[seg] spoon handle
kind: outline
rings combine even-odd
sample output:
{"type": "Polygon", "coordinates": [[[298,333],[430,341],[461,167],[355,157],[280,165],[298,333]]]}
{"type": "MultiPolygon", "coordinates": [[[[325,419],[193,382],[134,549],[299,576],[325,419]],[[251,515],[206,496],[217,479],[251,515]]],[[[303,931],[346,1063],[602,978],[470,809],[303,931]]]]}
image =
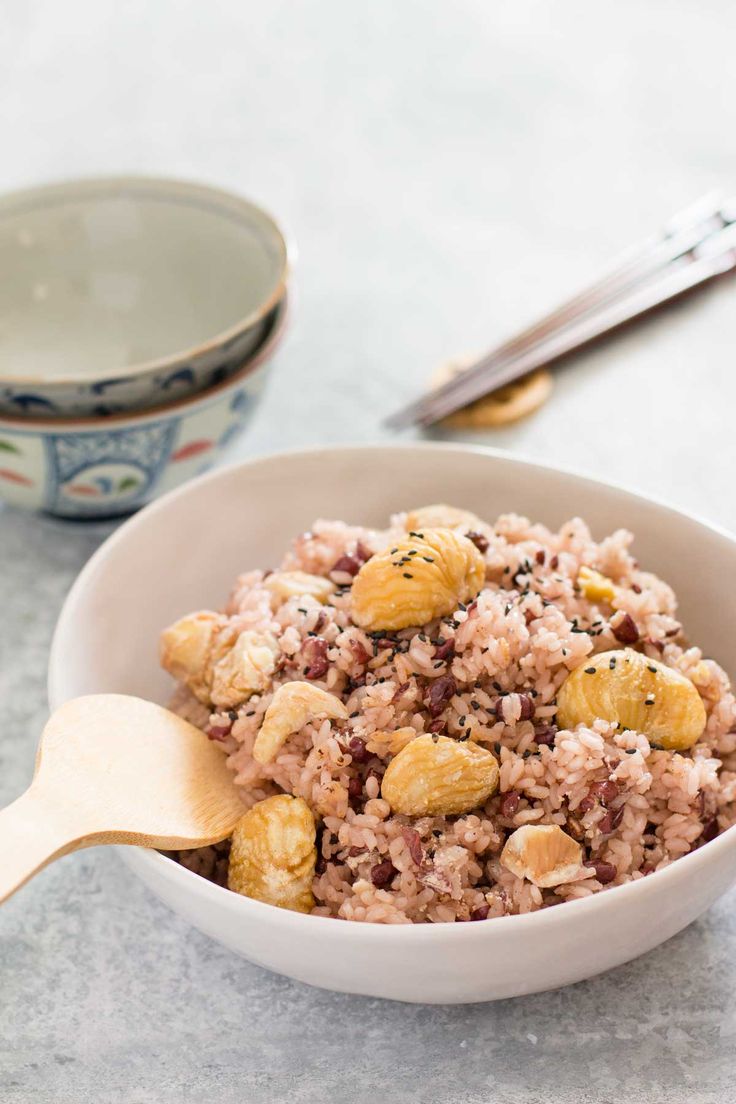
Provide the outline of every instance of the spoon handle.
{"type": "Polygon", "coordinates": [[[32,787],[15,801],[0,811],[0,853],[3,857],[0,866],[0,904],[4,901],[50,861],[64,854],[86,845],[90,838],[82,832],[75,833],[55,817],[53,807],[43,800],[43,796],[32,787]]]}

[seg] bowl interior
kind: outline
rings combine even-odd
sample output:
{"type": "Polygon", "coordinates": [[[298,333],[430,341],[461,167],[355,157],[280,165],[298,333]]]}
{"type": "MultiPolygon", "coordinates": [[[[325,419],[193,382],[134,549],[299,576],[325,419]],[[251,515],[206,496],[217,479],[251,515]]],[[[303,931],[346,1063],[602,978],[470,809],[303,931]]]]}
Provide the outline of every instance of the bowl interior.
{"type": "Polygon", "coordinates": [[[732,672],[736,671],[736,641],[730,627],[736,615],[736,590],[723,584],[736,569],[736,544],[732,538],[688,516],[625,491],[570,474],[490,452],[456,446],[415,446],[324,449],[269,457],[215,473],[165,497],[125,524],[91,560],[71,590],[57,628],[50,663],[50,696],[53,707],[78,694],[107,691],[132,693],[165,702],[172,683],[158,668],[157,651],[160,628],[192,609],[222,605],[237,574],[256,566],[275,566],[293,537],[321,516],[357,523],[384,525],[389,513],[431,502],[448,501],[490,518],[510,510],[557,527],[574,513],[585,517],[597,539],[622,526],[636,532],[635,550],[643,567],[659,572],[676,589],[688,635],[732,672]]]}
{"type": "Polygon", "coordinates": [[[0,204],[0,252],[5,270],[14,274],[0,285],[0,381],[51,382],[73,379],[87,380],[191,350],[272,306],[285,274],[286,248],[282,236],[268,216],[246,201],[195,185],[131,179],[59,185],[7,197],[0,204]]]}
{"type": "Polygon", "coordinates": [[[172,418],[211,404],[235,389],[257,368],[270,360],[286,334],[291,313],[291,296],[286,288],[276,307],[264,318],[254,350],[235,368],[215,382],[191,394],[186,394],[138,411],[120,411],[112,414],[69,417],[34,417],[24,414],[7,415],[0,410],[0,431],[46,434],[89,432],[130,427],[172,418]]]}

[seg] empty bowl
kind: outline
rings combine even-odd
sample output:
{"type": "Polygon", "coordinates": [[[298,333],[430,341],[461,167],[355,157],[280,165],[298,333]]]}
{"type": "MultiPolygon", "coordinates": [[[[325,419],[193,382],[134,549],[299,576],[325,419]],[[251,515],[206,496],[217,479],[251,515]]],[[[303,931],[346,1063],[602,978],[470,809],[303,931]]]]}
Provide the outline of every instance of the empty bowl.
{"type": "MultiPolygon", "coordinates": [[[[197,480],[160,500],[121,527],[94,555],[73,586],[60,617],[51,652],[49,686],[52,707],[78,695],[103,691],[130,693],[166,703],[172,682],[158,667],[159,633],[187,610],[222,607],[238,573],[278,562],[292,538],[319,517],[383,527],[389,514],[426,502],[450,502],[486,517],[514,510],[556,528],[573,514],[584,516],[598,539],[620,527],[633,529],[638,559],[673,584],[688,633],[730,672],[736,671],[736,592],[724,583],[736,572],[736,540],[706,523],[635,494],[545,465],[469,447],[413,445],[319,449],[253,460],[197,480]],[[709,571],[693,571],[694,555],[709,571]]],[[[550,908],[473,923],[386,925],[351,922],[287,911],[227,891],[153,851],[120,848],[133,871],[174,910],[221,943],[262,966],[312,984],[346,992],[421,1002],[481,1001],[540,991],[584,979],[650,950],[692,921],[736,879],[736,827],[703,846],[648,877],[550,908]]]]}
{"type": "Polygon", "coordinates": [[[75,181],[22,191],[0,198],[0,262],[10,277],[0,284],[0,413],[41,417],[79,417],[145,409],[203,390],[238,368],[263,340],[271,314],[285,292],[289,263],[288,246],[280,229],[270,216],[249,201],[213,188],[185,182],[134,177],[75,181]]]}
{"type": "Polygon", "coordinates": [[[235,372],[201,392],[143,412],[82,419],[56,419],[0,415],[0,497],[12,505],[73,518],[106,517],[131,512],[155,497],[209,468],[245,426],[255,410],[273,356],[286,328],[288,305],[284,297],[269,323],[269,328],[260,347],[235,372]]]}

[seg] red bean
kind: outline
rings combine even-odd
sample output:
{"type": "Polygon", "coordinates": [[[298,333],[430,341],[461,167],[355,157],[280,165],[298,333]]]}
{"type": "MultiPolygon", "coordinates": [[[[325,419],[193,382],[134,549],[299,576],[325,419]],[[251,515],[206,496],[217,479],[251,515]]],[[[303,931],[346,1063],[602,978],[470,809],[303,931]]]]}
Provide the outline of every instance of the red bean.
{"type": "Polygon", "coordinates": [[[403,838],[407,845],[412,859],[415,865],[420,866],[424,859],[424,852],[419,834],[416,830],[404,825],[401,830],[403,838]]]}
{"type": "Polygon", "coordinates": [[[224,740],[230,735],[231,729],[231,725],[226,725],[224,726],[213,726],[208,729],[207,734],[210,740],[217,742],[220,742],[224,740]]]}
{"type": "Polygon", "coordinates": [[[444,710],[447,705],[456,692],[457,686],[455,679],[449,675],[445,675],[434,679],[430,686],[428,694],[428,709],[430,714],[433,718],[437,718],[444,710]]]}
{"type": "Polygon", "coordinates": [[[305,677],[310,680],[323,678],[330,666],[327,657],[328,643],[325,639],[318,637],[312,637],[307,639],[302,647],[302,653],[306,659],[305,677]]]}
{"type": "Polygon", "coordinates": [[[617,783],[611,779],[597,782],[592,784],[589,790],[589,796],[598,797],[601,803],[605,806],[619,794],[619,789],[617,783]]]}
{"type": "Polygon", "coordinates": [[[553,746],[557,732],[557,727],[553,725],[545,725],[535,731],[534,739],[538,746],[553,746]]]}
{"type": "Polygon", "coordinates": [[[621,619],[614,625],[612,625],[612,632],[616,640],[624,644],[635,644],[639,639],[639,631],[637,626],[630,614],[625,613],[621,619]]]}
{"type": "Polygon", "coordinates": [[[602,884],[608,884],[616,878],[617,874],[617,869],[613,863],[600,860],[593,860],[584,862],[584,866],[595,870],[595,875],[598,881],[602,884]]]}
{"type": "Polygon", "coordinates": [[[361,563],[355,556],[344,554],[332,565],[331,572],[340,572],[355,576],[360,569],[361,563]]]}
{"type": "Polygon", "coordinates": [[[365,741],[357,737],[352,737],[348,743],[348,750],[354,762],[359,763],[365,762],[370,758],[370,754],[367,750],[365,741]]]}
{"type": "Polygon", "coordinates": [[[529,720],[534,716],[535,710],[534,700],[531,695],[525,694],[519,694],[519,700],[521,709],[520,720],[529,720]]]}
{"type": "Polygon", "coordinates": [[[501,815],[509,819],[513,817],[517,811],[519,807],[521,799],[520,794],[514,791],[509,791],[504,797],[501,803],[500,809],[501,815]]]}
{"type": "Polygon", "coordinates": [[[371,880],[374,886],[381,888],[385,887],[393,878],[397,872],[391,861],[387,859],[373,867],[371,871],[371,880]]]}
{"type": "Polygon", "coordinates": [[[471,541],[482,554],[484,554],[488,550],[489,542],[485,536],[475,531],[468,531],[465,535],[467,539],[471,541]]]}
{"type": "Polygon", "coordinates": [[[602,819],[598,822],[597,827],[601,834],[609,834],[615,830],[620,824],[623,818],[624,810],[624,806],[616,810],[609,810],[602,819]]]}
{"type": "Polygon", "coordinates": [[[357,663],[365,666],[371,657],[370,654],[361,641],[354,639],[350,639],[349,644],[354,657],[357,663]]]}
{"type": "Polygon", "coordinates": [[[454,638],[449,638],[435,648],[433,655],[433,660],[451,660],[455,654],[455,643],[454,638]]]}

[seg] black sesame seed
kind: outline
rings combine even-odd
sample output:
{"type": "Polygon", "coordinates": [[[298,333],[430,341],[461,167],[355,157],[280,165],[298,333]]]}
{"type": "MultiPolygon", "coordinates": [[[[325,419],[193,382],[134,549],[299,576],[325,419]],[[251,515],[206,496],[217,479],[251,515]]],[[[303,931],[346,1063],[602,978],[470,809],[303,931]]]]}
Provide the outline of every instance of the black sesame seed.
{"type": "Polygon", "coordinates": [[[596,668],[594,667],[590,667],[585,669],[584,673],[591,675],[596,673],[596,668]]]}
{"type": "Polygon", "coordinates": [[[403,577],[409,579],[413,578],[413,576],[411,573],[405,572],[403,573],[403,577]]]}
{"type": "Polygon", "coordinates": [[[629,748],[624,750],[627,755],[632,755],[636,753],[638,749],[636,748],[629,748]]]}

